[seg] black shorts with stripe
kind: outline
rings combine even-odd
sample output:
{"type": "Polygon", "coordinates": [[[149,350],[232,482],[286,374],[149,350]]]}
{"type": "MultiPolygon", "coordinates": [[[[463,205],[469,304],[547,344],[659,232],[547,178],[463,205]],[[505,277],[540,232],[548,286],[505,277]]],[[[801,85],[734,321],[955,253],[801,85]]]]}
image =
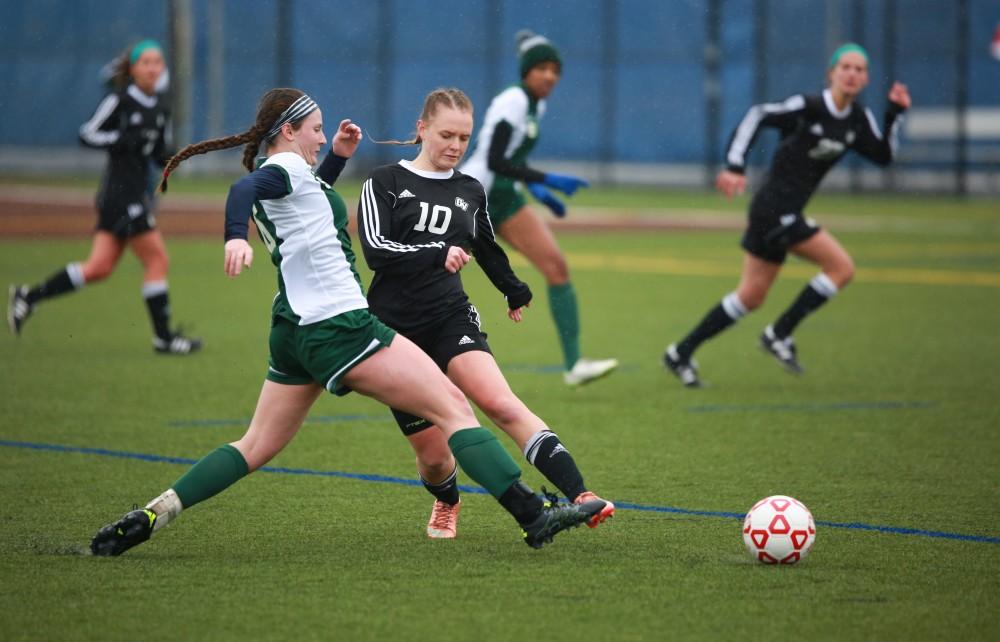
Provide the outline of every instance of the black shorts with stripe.
{"type": "Polygon", "coordinates": [[[803,216],[800,205],[783,204],[778,200],[759,195],[751,203],[749,221],[740,245],[749,253],[768,262],[782,264],[786,260],[788,248],[810,238],[820,231],[820,227],[810,218],[803,216]]]}
{"type": "MultiPolygon", "coordinates": [[[[487,335],[481,331],[479,313],[471,303],[430,327],[414,332],[401,332],[431,357],[441,370],[446,373],[450,360],[464,352],[477,351],[492,353],[487,341],[487,335]]],[[[415,434],[433,425],[423,418],[392,408],[391,411],[404,435],[415,434]]]]}
{"type": "Polygon", "coordinates": [[[131,200],[121,198],[99,197],[97,201],[98,217],[96,229],[109,232],[121,240],[156,229],[155,216],[148,195],[144,194],[135,199],[131,200]]]}

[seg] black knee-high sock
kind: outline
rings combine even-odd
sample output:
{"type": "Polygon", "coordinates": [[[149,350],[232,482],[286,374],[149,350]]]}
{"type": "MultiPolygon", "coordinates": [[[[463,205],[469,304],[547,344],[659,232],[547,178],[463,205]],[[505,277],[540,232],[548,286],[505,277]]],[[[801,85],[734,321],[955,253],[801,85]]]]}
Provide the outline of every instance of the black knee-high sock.
{"type": "Polygon", "coordinates": [[[732,325],[749,311],[734,292],[727,295],[719,304],[712,308],[693,330],[677,345],[677,352],[682,359],[689,359],[700,344],[716,335],[732,325]]]}
{"type": "Polygon", "coordinates": [[[144,282],[142,291],[149,313],[155,336],[168,342],[171,337],[169,326],[170,314],[168,289],[166,281],[144,282]]]}
{"type": "Polygon", "coordinates": [[[541,497],[533,492],[529,486],[518,480],[509,487],[497,498],[499,503],[522,525],[530,524],[540,513],[544,507],[544,503],[541,497]]]}
{"type": "Polygon", "coordinates": [[[430,483],[421,477],[421,480],[425,488],[438,500],[453,506],[459,502],[459,491],[457,481],[457,476],[458,468],[456,467],[452,473],[443,481],[436,484],[430,483]]]}
{"type": "Polygon", "coordinates": [[[45,281],[31,289],[26,296],[27,302],[32,305],[40,301],[73,291],[85,285],[79,264],[73,263],[54,273],[45,281]]]}
{"type": "Polygon", "coordinates": [[[774,333],[779,339],[783,339],[791,335],[795,328],[804,318],[827,302],[839,290],[829,277],[821,273],[806,286],[791,305],[779,318],[773,325],[774,333]]]}
{"type": "Polygon", "coordinates": [[[534,466],[571,501],[587,489],[582,476],[573,458],[561,442],[556,434],[544,428],[531,437],[526,444],[524,452],[527,459],[534,466]]]}

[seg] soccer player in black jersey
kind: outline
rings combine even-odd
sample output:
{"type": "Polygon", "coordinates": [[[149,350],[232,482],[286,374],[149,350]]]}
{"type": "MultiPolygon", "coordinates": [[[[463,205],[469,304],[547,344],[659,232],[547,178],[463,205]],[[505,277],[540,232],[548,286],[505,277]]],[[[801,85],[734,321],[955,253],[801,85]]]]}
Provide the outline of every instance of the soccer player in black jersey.
{"type": "Polygon", "coordinates": [[[139,257],[144,269],[142,292],[152,321],[154,351],[165,354],[189,354],[200,349],[201,340],[187,337],[171,327],[167,277],[168,257],[162,236],[156,228],[150,192],[150,161],[163,167],[171,153],[167,138],[168,108],[156,90],[165,68],[162,50],[154,40],[143,40],[128,49],[120,58],[113,82],[117,88],[103,99],[91,119],[81,126],[79,136],[83,145],[108,150],[108,161],[97,197],[98,220],[89,257],[85,262],[73,262],[53,274],[44,282],[32,288],[22,285],[12,285],[9,290],[8,325],[17,336],[39,302],[100,281],[111,275],[127,246],[139,257]]]}
{"type": "MultiPolygon", "coordinates": [[[[385,323],[417,344],[480,409],[517,442],[527,459],[576,505],[599,499],[587,489],[574,460],[554,432],[513,393],[493,357],[477,311],[465,293],[459,272],[474,256],[494,286],[506,297],[509,318],[518,323],[532,296],[528,286],[515,276],[504,251],[497,243],[488,212],[485,190],[479,181],[454,169],[467,149],[473,128],[473,106],[465,93],[453,88],[434,90],[426,97],[414,140],[405,143],[422,145],[415,160],[376,168],[363,185],[359,206],[359,234],[365,258],[374,275],[368,296],[370,308],[385,323]]],[[[436,497],[427,531],[431,538],[455,538],[460,504],[455,461],[441,432],[423,418],[394,409],[395,419],[417,453],[418,470],[426,488],[436,497]]],[[[588,523],[592,528],[613,514],[615,507],[609,501],[588,523]]]]}
{"type": "Polygon", "coordinates": [[[774,323],[765,328],[759,339],[761,348],[778,360],[788,372],[802,374],[791,332],[807,315],[820,307],[850,282],[855,271],[852,259],[839,242],[804,214],[803,209],[828,170],[851,149],[879,165],[888,165],[895,156],[901,115],[912,103],[906,86],[895,82],[887,95],[889,100],[881,131],[871,112],[855,99],[868,83],[868,55],[861,46],[849,42],[836,50],[830,61],[828,71],[829,86],[819,95],[795,95],[782,102],[752,106],[735,130],[728,144],[725,169],[717,176],[716,187],[729,198],[745,189],[745,155],[761,127],[778,128],[781,138],[765,180],[750,203],[749,223],[742,240],[745,256],[738,289],[726,295],[684,339],[668,347],[663,356],[664,365],[688,387],[700,386],[697,365],[692,356],[697,347],[761,305],[779,273],[788,252],[819,265],[820,271],[774,323]]]}
{"type": "Polygon", "coordinates": [[[101,556],[116,556],[147,540],[184,511],[220,493],[271,460],[293,440],[314,402],[326,391],[341,396],[354,391],[393,406],[434,418],[466,474],[485,487],[520,524],[524,542],[538,549],[559,533],[588,521],[606,507],[599,499],[579,505],[556,505],[537,495],[520,480],[520,469],[491,432],[480,426],[467,400],[424,352],[403,336],[386,326],[371,313],[356,270],[345,202],[331,186],[362,138],[361,129],[346,118],[340,123],[326,159],[313,171],[325,139],[321,109],[299,89],[278,88],[268,91],[259,102],[255,123],[244,133],[188,145],[169,161],[164,172],[164,189],[168,174],[190,156],[244,145],[243,165],[249,173],[233,185],[227,198],[224,261],[226,275],[236,277],[253,262],[253,250],[247,239],[250,214],[277,270],[278,293],[271,302],[268,369],[250,425],[242,438],[209,452],[157,498],[100,529],[91,540],[91,552],[101,556]]]}

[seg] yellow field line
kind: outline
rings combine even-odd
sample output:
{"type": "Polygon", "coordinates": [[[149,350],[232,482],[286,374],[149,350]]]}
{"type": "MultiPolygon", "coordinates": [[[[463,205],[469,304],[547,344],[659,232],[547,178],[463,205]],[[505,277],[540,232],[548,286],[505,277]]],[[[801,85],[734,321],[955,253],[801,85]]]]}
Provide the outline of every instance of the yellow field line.
{"type": "MultiPolygon", "coordinates": [[[[734,281],[739,277],[739,261],[720,262],[678,259],[666,257],[645,257],[571,253],[566,256],[572,269],[587,269],[639,274],[666,274],[692,276],[731,276],[734,281]]],[[[861,282],[896,283],[931,285],[955,285],[993,287],[1000,287],[1000,273],[899,268],[861,268],[857,269],[856,281],[861,282]]],[[[816,273],[814,265],[791,264],[783,267],[783,274],[808,278],[816,273]]],[[[511,262],[520,269],[528,266],[527,261],[519,254],[511,254],[511,262]]]]}

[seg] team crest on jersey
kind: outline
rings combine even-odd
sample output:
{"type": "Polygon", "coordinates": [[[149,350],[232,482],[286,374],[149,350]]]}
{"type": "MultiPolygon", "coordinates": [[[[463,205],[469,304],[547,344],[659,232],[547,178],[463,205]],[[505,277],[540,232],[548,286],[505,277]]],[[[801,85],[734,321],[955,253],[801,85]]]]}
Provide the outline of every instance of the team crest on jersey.
{"type": "Polygon", "coordinates": [[[838,141],[827,138],[821,138],[813,148],[808,153],[809,157],[815,160],[833,160],[840,156],[845,151],[845,144],[838,141]]]}
{"type": "Polygon", "coordinates": [[[130,119],[130,124],[137,125],[141,124],[143,120],[141,112],[132,112],[130,119]]]}
{"type": "Polygon", "coordinates": [[[855,140],[856,136],[854,130],[848,130],[845,136],[846,144],[850,146],[855,140]]]}
{"type": "Polygon", "coordinates": [[[538,134],[538,125],[536,120],[532,119],[528,121],[526,131],[526,138],[537,138],[538,134]]]}
{"type": "Polygon", "coordinates": [[[456,197],[455,202],[455,206],[462,210],[467,212],[469,205],[465,200],[460,197],[456,197]]]}
{"type": "Polygon", "coordinates": [[[814,123],[809,131],[813,134],[817,136],[822,136],[824,132],[821,123],[814,123]]]}

